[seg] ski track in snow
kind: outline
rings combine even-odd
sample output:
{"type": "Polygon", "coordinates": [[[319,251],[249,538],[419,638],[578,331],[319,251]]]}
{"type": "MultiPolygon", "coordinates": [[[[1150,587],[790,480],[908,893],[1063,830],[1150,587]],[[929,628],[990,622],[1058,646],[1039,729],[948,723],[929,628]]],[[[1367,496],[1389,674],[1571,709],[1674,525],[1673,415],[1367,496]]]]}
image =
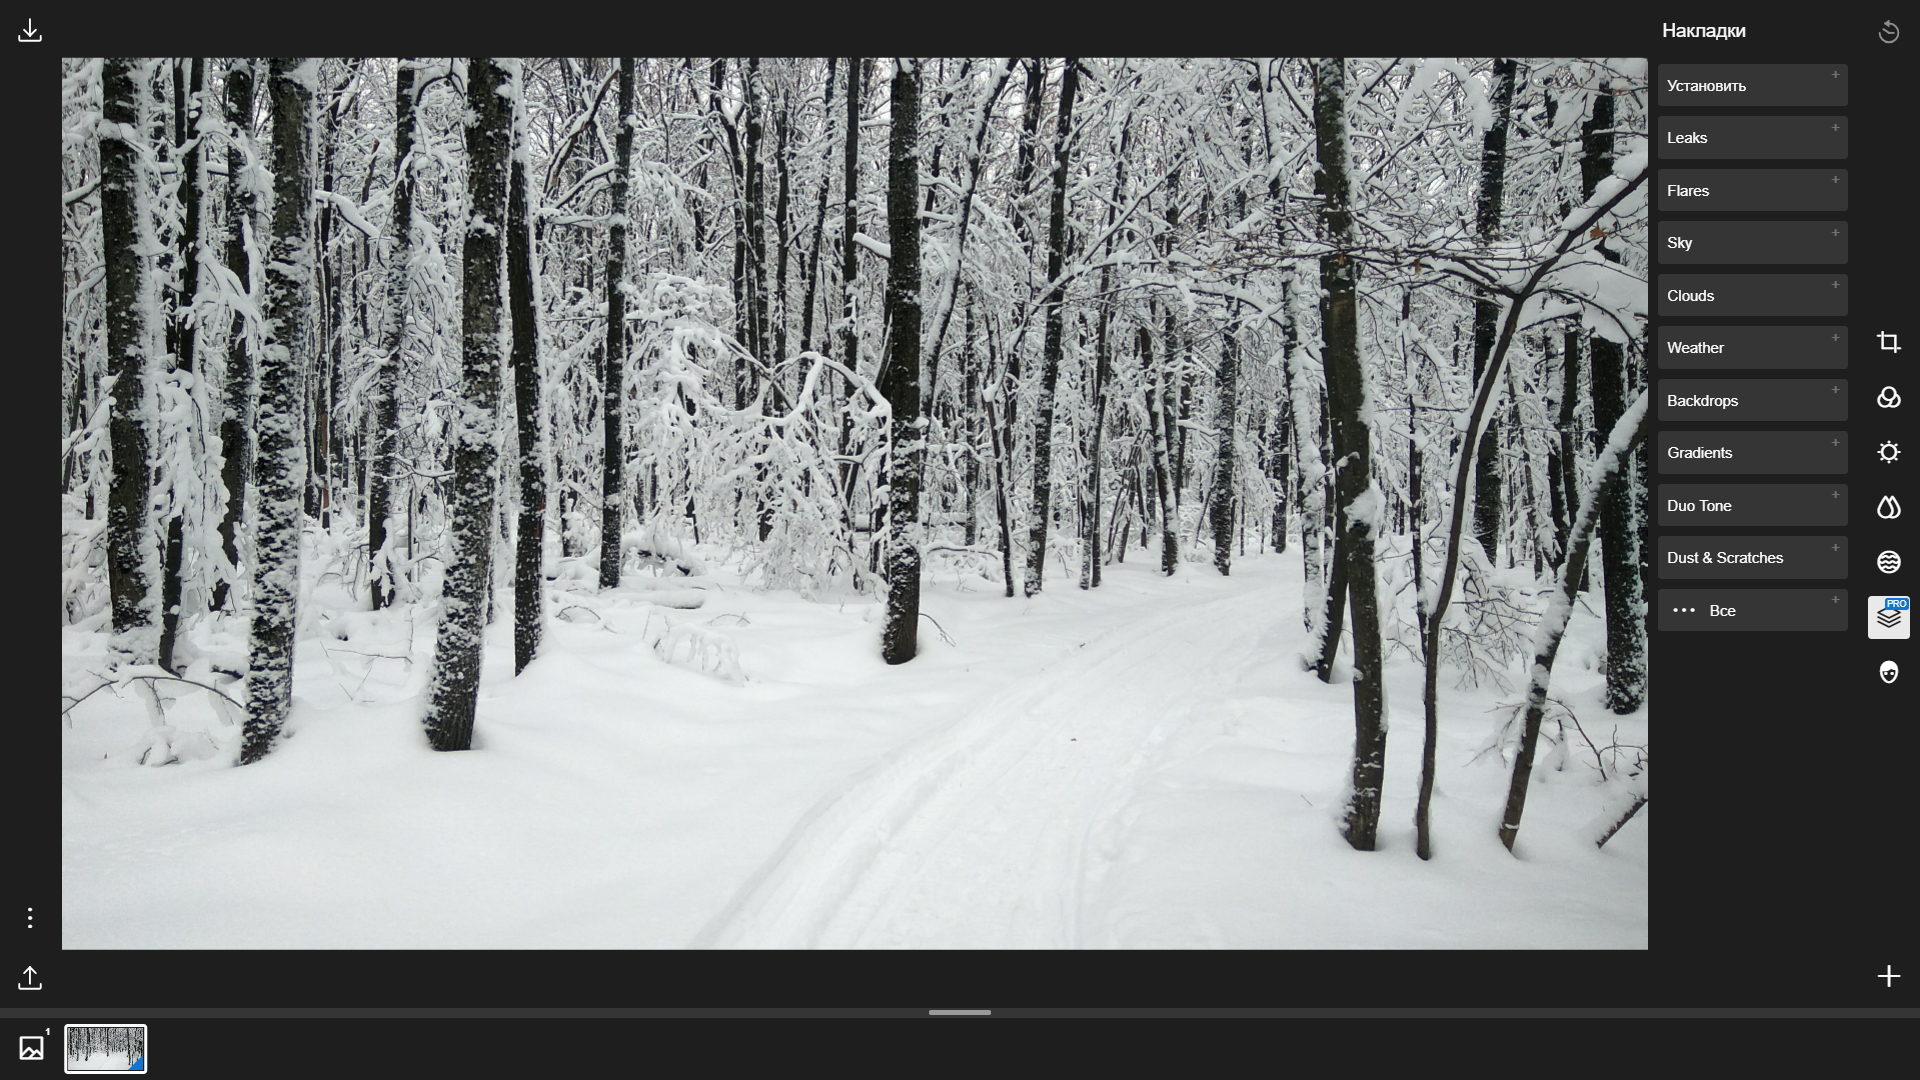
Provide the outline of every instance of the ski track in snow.
{"type": "Polygon", "coordinates": [[[1247,670],[1264,622],[1276,619],[1278,584],[1261,584],[1242,594],[1176,604],[1168,613],[1103,632],[1033,676],[1018,681],[970,712],[890,753],[808,810],[780,847],[690,944],[695,947],[1063,948],[1084,945],[1080,915],[1085,883],[1101,869],[1088,864],[1088,851],[1118,827],[1115,817],[1168,735],[1247,670]]]}

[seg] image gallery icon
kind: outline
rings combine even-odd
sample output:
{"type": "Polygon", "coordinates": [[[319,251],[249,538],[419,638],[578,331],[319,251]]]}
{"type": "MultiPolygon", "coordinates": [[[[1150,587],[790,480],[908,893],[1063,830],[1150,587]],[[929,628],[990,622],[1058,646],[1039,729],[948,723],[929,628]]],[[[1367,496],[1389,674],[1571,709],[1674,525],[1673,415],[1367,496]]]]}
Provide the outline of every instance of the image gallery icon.
{"type": "Polygon", "coordinates": [[[1869,600],[1868,635],[1870,639],[1910,639],[1911,633],[1910,596],[1871,596],[1869,600]]]}
{"type": "Polygon", "coordinates": [[[19,1045],[18,1058],[22,1061],[44,1061],[44,1035],[19,1036],[19,1045]]]}

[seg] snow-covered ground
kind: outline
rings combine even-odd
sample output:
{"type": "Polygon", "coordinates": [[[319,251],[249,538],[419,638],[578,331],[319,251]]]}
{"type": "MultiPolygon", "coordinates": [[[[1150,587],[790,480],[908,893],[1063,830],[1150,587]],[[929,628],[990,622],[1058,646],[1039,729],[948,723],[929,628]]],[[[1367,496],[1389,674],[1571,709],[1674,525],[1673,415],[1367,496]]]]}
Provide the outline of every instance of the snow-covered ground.
{"type": "MultiPolygon", "coordinates": [[[[1144,556],[1105,569],[1105,585],[1083,593],[1063,566],[1036,599],[1004,599],[997,583],[945,569],[929,575],[919,659],[892,669],[878,659],[879,608],[868,597],[822,600],[743,588],[720,553],[701,553],[715,570],[656,596],[697,610],[651,604],[644,573],[607,595],[578,584],[554,589],[547,651],[521,678],[511,677],[510,587],[490,632],[473,753],[430,752],[419,723],[433,634],[425,611],[360,612],[338,585],[320,583],[303,611],[292,734],[263,762],[236,769],[238,733],[199,689],[161,683],[173,728],[206,730],[213,754],[157,769],[134,763],[151,723],[141,690],[101,691],[71,711],[63,748],[65,948],[423,948],[934,947],[1361,948],[1646,947],[1649,806],[1601,851],[1592,836],[1619,796],[1580,756],[1543,751],[1515,858],[1495,837],[1509,773],[1497,753],[1481,753],[1524,687],[1444,691],[1432,862],[1414,857],[1411,821],[1421,739],[1420,667],[1400,654],[1388,666],[1391,727],[1380,851],[1352,852],[1336,829],[1352,741],[1351,688],[1302,673],[1299,555],[1238,557],[1229,579],[1198,563],[1163,579],[1144,556]]],[[[1606,714],[1593,665],[1600,626],[1579,608],[1553,686],[1591,733],[1644,744],[1645,717],[1606,714]]],[[[64,685],[84,690],[104,654],[104,635],[63,630],[64,685]]],[[[196,629],[194,645],[216,660],[244,647],[244,625],[196,629]]]]}
{"type": "Polygon", "coordinates": [[[101,1071],[129,1071],[134,1065],[126,1053],[117,1052],[108,1054],[96,1053],[83,1060],[68,1057],[66,1065],[67,1070],[101,1071]]]}

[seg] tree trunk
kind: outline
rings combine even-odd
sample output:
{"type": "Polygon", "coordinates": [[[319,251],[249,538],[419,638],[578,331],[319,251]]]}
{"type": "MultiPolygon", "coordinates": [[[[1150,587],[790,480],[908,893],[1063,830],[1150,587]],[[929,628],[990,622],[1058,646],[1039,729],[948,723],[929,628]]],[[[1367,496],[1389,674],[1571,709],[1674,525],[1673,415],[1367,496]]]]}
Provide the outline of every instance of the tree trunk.
{"type": "Polygon", "coordinates": [[[102,241],[105,258],[105,294],[108,370],[113,380],[109,427],[112,466],[107,514],[108,572],[115,651],[138,665],[157,659],[157,623],[148,532],[150,478],[148,429],[152,340],[143,302],[149,295],[141,253],[150,232],[140,166],[144,138],[138,94],[143,65],[139,59],[108,58],[103,61],[100,192],[102,241]]]}
{"type": "Polygon", "coordinates": [[[1354,648],[1353,675],[1355,738],[1349,799],[1345,812],[1344,833],[1352,848],[1374,850],[1380,809],[1386,739],[1382,674],[1382,649],[1374,549],[1383,500],[1370,475],[1370,433],[1365,416],[1365,375],[1359,354],[1356,293],[1357,263],[1340,250],[1354,243],[1347,152],[1345,59],[1335,58],[1318,61],[1315,100],[1315,129],[1325,197],[1323,212],[1328,240],[1335,250],[1321,259],[1322,287],[1326,295],[1325,357],[1337,489],[1336,526],[1347,572],[1347,588],[1352,608],[1354,648]]]}
{"type": "Polygon", "coordinates": [[[248,711],[240,757],[241,764],[254,763],[272,750],[290,710],[300,573],[301,500],[305,469],[301,402],[304,378],[311,365],[312,338],[302,332],[312,304],[314,254],[310,238],[312,190],[309,156],[318,60],[274,57],[269,63],[268,91],[273,127],[273,186],[272,241],[267,264],[263,338],[259,361],[259,407],[253,615],[249,642],[248,711]]]}
{"type": "MultiPolygon", "coordinates": [[[[1607,647],[1605,671],[1605,696],[1608,707],[1617,714],[1632,713],[1645,699],[1646,649],[1639,548],[1640,538],[1635,519],[1632,470],[1623,468],[1607,475],[1615,490],[1607,491],[1599,526],[1607,647]]],[[[1596,333],[1590,338],[1589,366],[1596,431],[1611,429],[1622,414],[1631,380],[1626,369],[1628,361],[1620,345],[1596,333]]],[[[1600,181],[1613,173],[1615,106],[1611,92],[1595,93],[1593,111],[1583,130],[1584,155],[1582,169],[1585,193],[1590,199],[1600,181]]],[[[1619,258],[1603,239],[1598,248],[1610,263],[1619,258]]]]}
{"type": "MultiPolygon", "coordinates": [[[[1279,398],[1275,405],[1268,451],[1268,480],[1274,496],[1271,527],[1273,551],[1279,555],[1287,551],[1292,466],[1290,420],[1291,398],[1291,358],[1295,347],[1294,328],[1289,317],[1283,328],[1281,362],[1279,366],[1279,398]]],[[[1287,283],[1283,280],[1282,310],[1287,311],[1287,283]]]]}
{"type": "MultiPolygon", "coordinates": [[[[204,82],[204,60],[197,58],[183,60],[191,72],[183,89],[176,78],[176,108],[175,156],[180,175],[177,191],[184,219],[176,258],[181,274],[173,316],[177,332],[176,362],[179,371],[190,375],[194,370],[198,322],[193,309],[199,286],[200,211],[202,142],[197,130],[204,82]]],[[[181,504],[168,521],[162,569],[161,626],[157,660],[164,669],[175,672],[173,654],[179,628],[182,596],[183,522],[189,508],[181,504]]],[[[197,476],[175,478],[176,489],[197,488],[200,482],[197,476]]],[[[191,425],[187,435],[196,447],[200,442],[191,425]]],[[[200,496],[195,493],[182,500],[198,503],[200,496]]]]}
{"type": "Polygon", "coordinates": [[[1237,303],[1230,306],[1229,323],[1224,333],[1218,379],[1219,400],[1216,404],[1215,422],[1217,447],[1216,468],[1210,509],[1214,548],[1214,566],[1224,577],[1229,574],[1232,556],[1232,535],[1237,491],[1236,476],[1236,432],[1238,420],[1239,346],[1232,320],[1237,316],[1237,303]]]}
{"type": "MultiPolygon", "coordinates": [[[[528,150],[524,101],[516,94],[508,215],[507,249],[513,367],[518,441],[519,501],[514,584],[515,674],[521,673],[538,652],[544,628],[542,562],[546,503],[545,470],[546,448],[541,436],[542,395],[535,282],[532,266],[526,161],[528,150]]],[[[515,89],[522,89],[516,76],[515,89]]]]}
{"type": "Polygon", "coordinates": [[[393,482],[399,470],[397,447],[399,373],[409,297],[414,181],[412,164],[416,73],[412,58],[399,58],[396,73],[394,150],[396,170],[391,209],[385,236],[387,290],[381,323],[380,362],[373,379],[373,446],[370,454],[367,510],[372,607],[377,610],[393,603],[395,575],[387,551],[393,482]]]}
{"type": "MultiPolygon", "coordinates": [[[[1327,634],[1324,518],[1326,498],[1325,467],[1320,448],[1319,412],[1304,348],[1295,348],[1289,351],[1290,401],[1293,414],[1293,430],[1299,474],[1302,531],[1301,542],[1303,569],[1303,622],[1307,630],[1308,645],[1304,655],[1311,665],[1322,651],[1327,634]]],[[[1298,307],[1304,303],[1303,290],[1291,279],[1297,271],[1290,268],[1287,291],[1289,300],[1288,319],[1294,333],[1304,320],[1298,307]]]]}
{"type": "Polygon", "coordinates": [[[1500,834],[1501,842],[1512,851],[1521,822],[1552,671],[1573,608],[1580,568],[1587,560],[1596,523],[1607,502],[1621,497],[1625,490],[1618,477],[1626,467],[1633,447],[1644,437],[1650,421],[1647,394],[1643,391],[1613,424],[1607,445],[1596,464],[1596,476],[1584,494],[1557,589],[1535,629],[1530,683],[1520,745],[1513,768],[1500,834]]]}
{"type": "MultiPolygon", "coordinates": [[[[1511,57],[1494,60],[1491,97],[1492,123],[1483,137],[1480,185],[1477,208],[1477,236],[1483,245],[1491,244],[1498,236],[1501,220],[1508,139],[1517,64],[1511,57]]],[[[1474,532],[1491,564],[1495,562],[1501,525],[1501,469],[1499,424],[1490,420],[1482,436],[1476,464],[1474,532]]],[[[1475,299],[1473,330],[1473,369],[1476,382],[1482,375],[1497,332],[1499,305],[1491,296],[1482,296],[1475,299]]]]}
{"type": "MultiPolygon", "coordinates": [[[[449,501],[453,552],[445,574],[442,617],[437,629],[426,726],[430,746],[441,751],[470,749],[481,664],[485,609],[490,585],[496,493],[493,472],[498,454],[496,437],[502,357],[502,229],[508,219],[508,183],[512,120],[507,96],[517,85],[518,62],[476,57],[469,60],[467,95],[468,216],[462,251],[462,383],[454,433],[453,478],[449,501]]],[[[631,59],[623,62],[622,132],[631,109],[631,59]]],[[[617,503],[620,489],[614,485],[605,494],[617,503]]],[[[613,289],[613,307],[618,313],[618,290],[613,289]]]]}
{"type": "MultiPolygon", "coordinates": [[[[801,351],[813,351],[813,338],[816,292],[819,281],[820,264],[825,230],[825,217],[831,183],[830,174],[823,161],[812,242],[805,270],[805,295],[802,312],[801,351]]],[[[833,112],[833,95],[837,58],[829,57],[824,86],[823,125],[833,112]]]]}
{"type": "Polygon", "coordinates": [[[891,665],[913,660],[917,650],[921,565],[917,531],[925,429],[920,410],[920,341],[922,317],[920,291],[917,145],[919,73],[913,60],[899,59],[892,80],[892,117],[889,150],[888,218],[890,248],[886,302],[891,331],[883,392],[892,405],[889,468],[888,540],[886,561],[888,588],[887,613],[882,642],[882,658],[891,665]]]}
{"type": "MultiPolygon", "coordinates": [[[[1535,265],[1526,279],[1508,297],[1501,329],[1490,356],[1486,377],[1479,380],[1465,425],[1452,485],[1453,498],[1439,584],[1428,623],[1424,661],[1423,702],[1430,730],[1437,719],[1437,687],[1440,645],[1458,569],[1465,528],[1465,489],[1470,480],[1479,427],[1488,414],[1501,371],[1518,329],[1519,320],[1526,303],[1546,276],[1575,244],[1589,237],[1589,230],[1645,182],[1644,174],[1617,188],[1608,198],[1588,207],[1584,220],[1562,231],[1552,254],[1535,265]]],[[[1423,859],[1431,855],[1426,793],[1431,792],[1431,771],[1422,780],[1422,798],[1416,805],[1417,849],[1423,859]]]]}
{"type": "Polygon", "coordinates": [[[1163,384],[1166,371],[1165,367],[1155,368],[1152,359],[1151,334],[1143,325],[1137,335],[1143,370],[1147,377],[1145,393],[1153,443],[1153,468],[1156,495],[1159,503],[1162,539],[1161,568],[1164,575],[1172,576],[1178,567],[1177,519],[1170,484],[1168,453],[1168,421],[1163,384]]]}
{"type": "MultiPolygon", "coordinates": [[[[861,57],[848,59],[848,88],[844,143],[843,169],[842,265],[841,269],[842,303],[841,349],[846,367],[852,371],[859,372],[859,338],[855,320],[859,262],[855,238],[858,224],[858,162],[860,103],[862,68],[861,57]]],[[[859,467],[854,461],[843,461],[841,468],[841,488],[851,505],[859,467]]],[[[851,418],[843,418],[839,434],[839,448],[843,456],[850,434],[851,418]]]]}
{"type": "Polygon", "coordinates": [[[602,511],[600,589],[614,588],[620,583],[622,554],[621,535],[624,482],[625,250],[626,246],[629,176],[633,146],[634,58],[621,58],[618,77],[619,113],[616,130],[615,163],[610,185],[612,203],[606,283],[608,297],[603,405],[604,449],[601,494],[602,511]]]}
{"type": "Polygon", "coordinates": [[[1061,280],[1066,244],[1066,210],[1072,111],[1077,85],[1078,58],[1066,57],[1064,62],[1055,145],[1047,272],[1048,292],[1045,302],[1045,337],[1040,397],[1034,431],[1034,478],[1033,519],[1029,526],[1028,568],[1023,590],[1028,598],[1041,591],[1051,508],[1051,449],[1056,390],[1063,347],[1063,314],[1064,284],[1061,280]]]}

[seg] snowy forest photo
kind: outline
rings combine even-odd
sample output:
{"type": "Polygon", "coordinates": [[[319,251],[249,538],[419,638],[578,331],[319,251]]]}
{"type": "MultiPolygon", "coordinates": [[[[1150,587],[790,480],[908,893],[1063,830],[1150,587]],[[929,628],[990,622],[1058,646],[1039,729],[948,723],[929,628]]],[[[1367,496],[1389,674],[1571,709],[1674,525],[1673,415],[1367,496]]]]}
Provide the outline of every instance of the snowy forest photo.
{"type": "Polygon", "coordinates": [[[65,948],[1646,948],[1648,939],[1646,62],[1619,58],[412,58],[73,58],[62,62],[61,788],[65,948]]]}

